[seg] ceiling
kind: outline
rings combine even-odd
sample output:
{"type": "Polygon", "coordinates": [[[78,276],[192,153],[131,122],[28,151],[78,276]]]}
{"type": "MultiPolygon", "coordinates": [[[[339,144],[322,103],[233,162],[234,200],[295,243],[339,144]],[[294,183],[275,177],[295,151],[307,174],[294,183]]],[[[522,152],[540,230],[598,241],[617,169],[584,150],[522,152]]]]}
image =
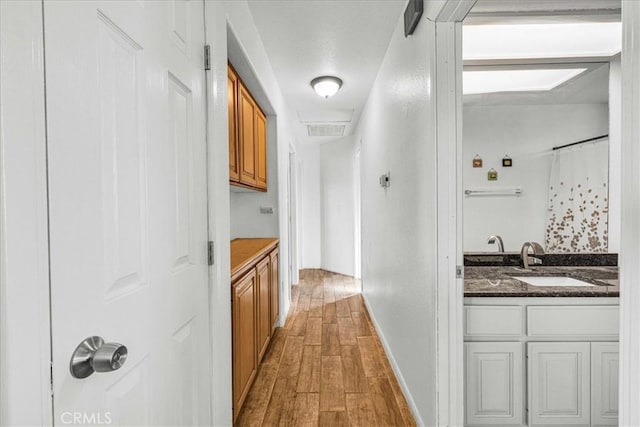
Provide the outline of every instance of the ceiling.
{"type": "Polygon", "coordinates": [[[516,14],[522,17],[528,15],[535,15],[539,16],[544,15],[555,16],[588,14],[595,15],[619,14],[621,9],[621,0],[478,0],[466,20],[478,18],[483,16],[492,17],[515,15],[516,14]]]}
{"type": "MultiPolygon", "coordinates": [[[[297,141],[302,143],[323,142],[335,139],[340,136],[309,136],[310,131],[315,135],[324,135],[325,130],[335,130],[344,124],[344,136],[349,135],[355,128],[395,28],[404,11],[406,0],[249,0],[249,7],[286,102],[295,116],[294,130],[297,141]],[[343,80],[343,86],[335,96],[325,99],[315,94],[310,85],[311,79],[323,75],[335,75],[343,80]]],[[[553,21],[608,22],[620,19],[621,0],[478,0],[464,25],[506,23],[523,23],[553,21]]],[[[472,95],[465,96],[465,104],[573,103],[608,102],[608,67],[594,62],[594,58],[589,58],[589,71],[547,93],[523,93],[472,95]]],[[[602,58],[602,63],[607,62],[610,58],[602,58]]]]}
{"type": "MultiPolygon", "coordinates": [[[[573,104],[598,103],[607,103],[609,96],[609,62],[613,57],[605,55],[600,57],[537,58],[510,60],[465,61],[465,70],[499,69],[512,67],[516,69],[537,68],[571,67],[587,68],[587,71],[549,91],[512,92],[464,95],[464,105],[573,104]],[[482,63],[484,66],[474,66],[482,63]]],[[[621,0],[479,0],[465,20],[464,25],[506,24],[511,25],[525,24],[611,22],[620,22],[621,0]]]]}
{"type": "Polygon", "coordinates": [[[389,44],[393,32],[404,10],[406,0],[342,0],[338,1],[320,0],[296,0],[292,1],[254,0],[248,3],[273,69],[285,99],[297,119],[294,131],[299,142],[322,142],[336,138],[336,136],[309,136],[307,125],[327,124],[332,125],[346,125],[343,135],[349,135],[356,125],[389,44]],[[318,96],[310,86],[310,81],[320,75],[333,75],[343,79],[343,86],[335,96],[325,99],[318,96]]]}
{"type": "Polygon", "coordinates": [[[549,91],[515,92],[495,93],[468,95],[464,95],[464,106],[485,105],[538,105],[561,104],[585,104],[608,103],[609,97],[609,63],[592,63],[590,64],[571,64],[571,66],[586,67],[587,71],[549,91]]]}

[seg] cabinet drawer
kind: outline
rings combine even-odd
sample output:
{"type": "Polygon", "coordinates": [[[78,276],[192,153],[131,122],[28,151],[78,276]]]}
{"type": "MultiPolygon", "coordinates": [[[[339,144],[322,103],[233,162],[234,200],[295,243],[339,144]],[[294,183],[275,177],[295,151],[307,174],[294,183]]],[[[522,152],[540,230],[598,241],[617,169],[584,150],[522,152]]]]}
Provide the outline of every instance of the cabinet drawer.
{"type": "Polygon", "coordinates": [[[527,311],[527,334],[533,337],[566,336],[606,336],[617,337],[619,333],[619,306],[528,306],[527,311]]]}
{"type": "Polygon", "coordinates": [[[523,308],[520,306],[465,306],[465,313],[464,334],[469,337],[486,336],[519,336],[523,334],[523,308]]]}

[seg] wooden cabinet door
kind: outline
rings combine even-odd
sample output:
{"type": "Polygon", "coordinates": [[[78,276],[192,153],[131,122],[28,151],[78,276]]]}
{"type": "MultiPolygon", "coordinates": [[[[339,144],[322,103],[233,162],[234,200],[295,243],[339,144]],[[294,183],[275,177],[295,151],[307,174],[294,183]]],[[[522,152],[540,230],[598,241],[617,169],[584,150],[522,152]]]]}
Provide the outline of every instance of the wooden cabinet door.
{"type": "Polygon", "coordinates": [[[256,109],[256,126],[255,131],[256,143],[255,147],[256,157],[256,170],[257,174],[256,177],[257,187],[261,189],[267,189],[267,159],[266,126],[266,118],[258,107],[256,109]]]}
{"type": "Polygon", "coordinates": [[[233,386],[234,420],[237,416],[253,381],[257,366],[255,333],[256,329],[255,321],[256,301],[256,272],[254,268],[249,272],[233,286],[232,314],[233,318],[233,386]]]}
{"type": "Polygon", "coordinates": [[[270,262],[271,278],[270,283],[271,287],[270,296],[271,303],[270,314],[270,322],[272,329],[275,329],[276,325],[279,315],[279,277],[278,270],[279,258],[279,254],[278,249],[274,249],[270,255],[270,262]]]}
{"type": "Polygon", "coordinates": [[[528,344],[529,414],[529,426],[590,426],[590,342],[537,342],[528,344]]]}
{"type": "Polygon", "coordinates": [[[524,421],[524,380],[522,343],[516,342],[466,342],[465,347],[465,360],[466,372],[465,391],[466,425],[522,425],[524,421]]]}
{"type": "Polygon", "coordinates": [[[257,346],[258,354],[257,358],[260,362],[268,346],[271,332],[270,315],[270,271],[269,267],[270,261],[269,257],[265,257],[256,267],[257,275],[257,308],[256,312],[257,328],[257,346]]]}
{"type": "Polygon", "coordinates": [[[593,342],[591,345],[591,399],[592,409],[591,424],[594,427],[605,426],[618,426],[618,395],[619,353],[619,342],[593,342]]]}
{"type": "Polygon", "coordinates": [[[238,124],[239,128],[239,147],[240,183],[256,187],[257,183],[255,147],[255,120],[257,107],[250,94],[243,84],[239,82],[238,100],[239,116],[238,124]]]}
{"type": "Polygon", "coordinates": [[[228,110],[229,154],[229,179],[236,182],[240,180],[239,167],[239,157],[238,122],[237,124],[238,112],[237,108],[238,104],[238,77],[232,68],[228,65],[228,110]]]}

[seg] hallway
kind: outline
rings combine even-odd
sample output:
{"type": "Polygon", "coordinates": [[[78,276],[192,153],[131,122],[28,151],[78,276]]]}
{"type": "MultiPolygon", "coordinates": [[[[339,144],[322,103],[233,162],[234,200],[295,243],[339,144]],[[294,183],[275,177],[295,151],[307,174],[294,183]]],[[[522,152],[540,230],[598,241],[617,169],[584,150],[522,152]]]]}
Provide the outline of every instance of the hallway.
{"type": "Polygon", "coordinates": [[[316,425],[325,426],[413,426],[415,423],[376,333],[371,323],[359,291],[359,281],[350,277],[321,270],[301,270],[300,284],[292,288],[292,304],[284,327],[278,329],[260,366],[255,381],[237,421],[237,426],[281,425],[304,426],[316,425]]]}

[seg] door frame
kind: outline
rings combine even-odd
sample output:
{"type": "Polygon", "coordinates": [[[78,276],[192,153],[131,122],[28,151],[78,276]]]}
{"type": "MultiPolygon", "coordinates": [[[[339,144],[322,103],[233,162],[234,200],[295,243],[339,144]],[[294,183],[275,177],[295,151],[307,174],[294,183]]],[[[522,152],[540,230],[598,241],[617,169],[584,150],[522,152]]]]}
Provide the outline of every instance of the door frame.
{"type": "Polygon", "coordinates": [[[437,388],[438,392],[437,411],[437,425],[464,426],[464,359],[463,336],[463,309],[464,287],[462,270],[463,262],[462,229],[462,27],[463,20],[478,0],[448,0],[443,6],[435,20],[436,34],[436,62],[435,66],[436,82],[436,98],[437,204],[437,317],[437,388]]]}
{"type": "Polygon", "coordinates": [[[625,231],[621,235],[619,263],[620,269],[620,344],[619,399],[619,425],[640,425],[640,407],[637,403],[640,399],[640,319],[640,312],[636,309],[640,304],[640,287],[637,283],[640,279],[640,224],[637,220],[640,216],[640,177],[637,166],[640,159],[640,125],[638,125],[640,116],[640,3],[634,0],[622,0],[623,44],[621,70],[622,76],[622,145],[621,185],[622,191],[621,229],[625,231]]]}
{"type": "Polygon", "coordinates": [[[289,143],[288,163],[289,161],[288,174],[288,200],[289,216],[288,220],[289,234],[289,263],[288,268],[289,282],[289,286],[299,283],[299,260],[298,253],[299,243],[298,238],[299,234],[298,219],[298,192],[297,154],[294,145],[289,143]]]}
{"type": "MultiPolygon", "coordinates": [[[[356,143],[356,147],[353,156],[354,182],[354,248],[354,277],[357,279],[361,279],[362,274],[362,260],[361,251],[362,247],[361,226],[361,160],[361,153],[362,141],[360,138],[356,143]]],[[[362,281],[360,281],[360,290],[362,293],[362,281]]]]}

